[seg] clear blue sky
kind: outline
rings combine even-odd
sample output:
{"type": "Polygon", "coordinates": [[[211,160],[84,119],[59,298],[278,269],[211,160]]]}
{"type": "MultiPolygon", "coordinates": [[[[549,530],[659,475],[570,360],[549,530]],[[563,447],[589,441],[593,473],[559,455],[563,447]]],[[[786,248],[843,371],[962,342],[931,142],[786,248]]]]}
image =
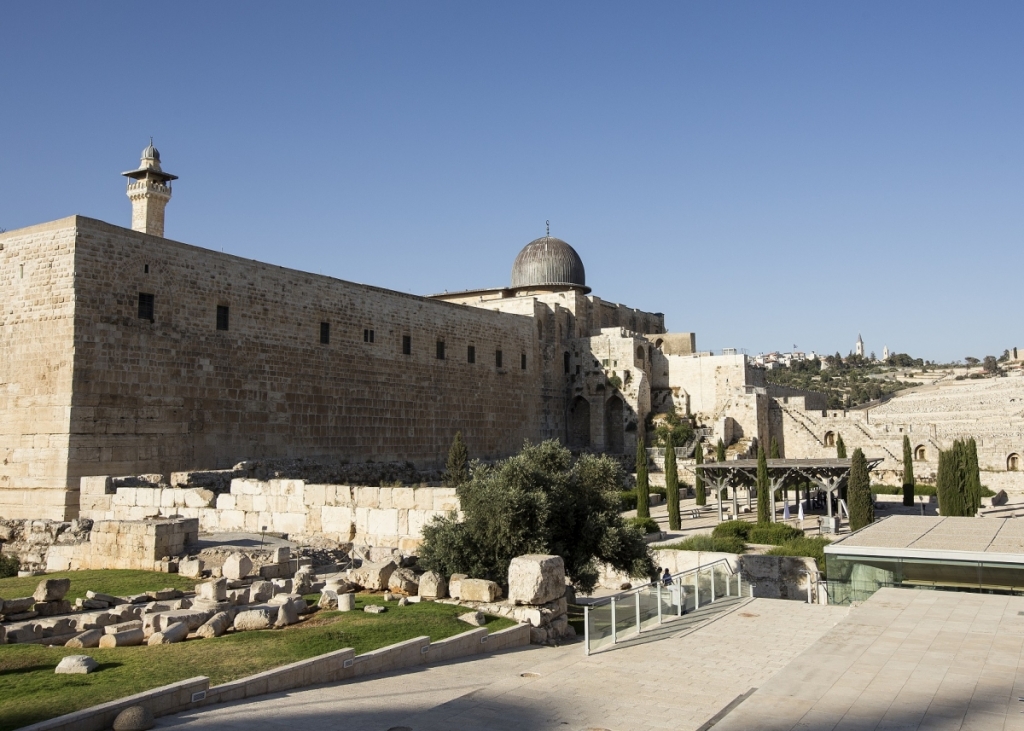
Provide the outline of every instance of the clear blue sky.
{"type": "Polygon", "coordinates": [[[946,3],[931,2],[867,3],[323,3],[6,3],[0,6],[0,227],[12,229],[77,213],[129,226],[130,207],[119,172],[133,168],[152,134],[168,170],[180,176],[168,210],[167,237],[264,261],[420,294],[506,284],[516,252],[544,231],[544,220],[581,254],[595,295],[664,314],[670,331],[696,331],[700,348],[850,350],[860,331],[870,352],[888,347],[938,361],[994,353],[1024,342],[1020,324],[1024,223],[1024,2],[946,3]]]}

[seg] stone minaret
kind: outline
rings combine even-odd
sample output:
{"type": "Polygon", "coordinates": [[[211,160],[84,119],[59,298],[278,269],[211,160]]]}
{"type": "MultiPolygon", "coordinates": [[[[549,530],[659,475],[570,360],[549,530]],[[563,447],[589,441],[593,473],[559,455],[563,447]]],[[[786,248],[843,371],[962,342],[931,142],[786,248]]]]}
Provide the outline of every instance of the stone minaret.
{"type": "Polygon", "coordinates": [[[163,237],[164,233],[165,208],[172,195],[170,181],[178,178],[177,176],[163,172],[160,165],[160,155],[151,140],[149,146],[143,151],[139,169],[121,174],[131,179],[127,188],[127,194],[132,203],[132,230],[163,237]]]}

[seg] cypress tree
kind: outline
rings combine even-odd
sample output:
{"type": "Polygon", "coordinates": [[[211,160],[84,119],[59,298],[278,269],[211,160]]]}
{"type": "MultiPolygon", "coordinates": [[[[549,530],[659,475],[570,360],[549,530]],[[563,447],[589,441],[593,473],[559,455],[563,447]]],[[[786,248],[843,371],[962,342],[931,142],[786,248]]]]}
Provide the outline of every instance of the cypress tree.
{"type": "Polygon", "coordinates": [[[960,515],[958,501],[957,473],[955,461],[955,453],[951,450],[940,450],[939,455],[936,483],[936,489],[938,504],[938,509],[941,515],[946,516],[960,515]]]}
{"type": "Polygon", "coordinates": [[[457,431],[454,437],[448,453],[443,483],[449,487],[456,487],[469,481],[469,464],[468,451],[462,438],[461,431],[457,431]]]}
{"type": "Polygon", "coordinates": [[[770,491],[766,456],[764,450],[763,445],[759,445],[758,450],[758,456],[757,477],[756,481],[757,487],[757,523],[769,523],[771,520],[771,511],[769,489],[770,491]]]}
{"type": "Polygon", "coordinates": [[[980,470],[977,452],[977,442],[972,436],[967,442],[967,474],[969,493],[971,495],[973,508],[970,515],[975,515],[981,506],[981,492],[982,486],[980,480],[980,470]]]}
{"type": "Polygon", "coordinates": [[[770,456],[771,459],[780,459],[780,452],[777,440],[774,437],[771,439],[770,456]]]}
{"type": "Polygon", "coordinates": [[[838,434],[837,437],[836,442],[837,458],[843,459],[847,458],[847,453],[846,446],[841,434],[838,434]]]}
{"type": "Polygon", "coordinates": [[[870,483],[865,456],[860,448],[856,448],[852,454],[850,474],[848,482],[849,510],[849,520],[851,532],[857,530],[873,522],[874,518],[873,498],[870,489],[870,483]]]}
{"type": "Polygon", "coordinates": [[[648,463],[646,450],[642,434],[638,435],[636,461],[637,518],[650,518],[649,499],[648,463]]]}
{"type": "MultiPolygon", "coordinates": [[[[706,505],[706,492],[702,472],[699,470],[695,469],[695,479],[694,483],[695,495],[695,502],[697,506],[702,506],[706,505]]],[[[702,444],[698,443],[695,453],[695,467],[704,463],[703,454],[703,448],[702,444]]]]}
{"type": "Polygon", "coordinates": [[[666,494],[670,530],[679,530],[681,526],[680,519],[679,492],[676,456],[674,445],[674,441],[670,436],[665,451],[665,472],[666,494]]]}
{"type": "Polygon", "coordinates": [[[905,435],[903,442],[903,506],[913,506],[914,502],[915,481],[913,469],[912,453],[909,436],[905,435]]]}

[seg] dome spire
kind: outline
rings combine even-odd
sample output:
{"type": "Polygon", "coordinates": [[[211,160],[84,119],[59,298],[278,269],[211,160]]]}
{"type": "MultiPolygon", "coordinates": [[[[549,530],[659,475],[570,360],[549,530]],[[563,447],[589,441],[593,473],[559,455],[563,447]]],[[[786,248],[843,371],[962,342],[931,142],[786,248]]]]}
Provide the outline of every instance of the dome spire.
{"type": "Polygon", "coordinates": [[[550,237],[550,220],[546,220],[546,237],[550,237]]]}

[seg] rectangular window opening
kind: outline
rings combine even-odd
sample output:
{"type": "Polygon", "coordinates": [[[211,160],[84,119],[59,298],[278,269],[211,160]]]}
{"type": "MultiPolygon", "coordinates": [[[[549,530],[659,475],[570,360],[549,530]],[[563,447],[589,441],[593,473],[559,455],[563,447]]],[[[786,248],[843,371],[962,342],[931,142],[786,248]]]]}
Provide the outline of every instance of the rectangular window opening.
{"type": "Polygon", "coordinates": [[[374,343],[374,330],[370,329],[364,329],[364,342],[370,343],[374,343]]]}
{"type": "Polygon", "coordinates": [[[145,264],[144,267],[144,273],[148,274],[149,272],[149,264],[145,264]]]}
{"type": "Polygon", "coordinates": [[[525,353],[521,354],[521,368],[522,370],[526,370],[527,366],[527,357],[525,353]]]}
{"type": "Polygon", "coordinates": [[[330,336],[330,323],[326,322],[320,322],[320,344],[329,344],[330,336]]]}
{"type": "Polygon", "coordinates": [[[138,302],[138,318],[154,322],[154,306],[155,296],[152,294],[140,292],[138,302]]]}
{"type": "Polygon", "coordinates": [[[444,341],[439,340],[436,344],[436,359],[445,359],[445,345],[444,341]]]}
{"type": "Polygon", "coordinates": [[[403,335],[402,340],[402,351],[404,355],[411,355],[411,336],[407,335],[403,335]]]}
{"type": "Polygon", "coordinates": [[[473,364],[471,363],[475,363],[475,346],[470,345],[467,349],[467,362],[473,364]]]}
{"type": "Polygon", "coordinates": [[[229,306],[219,305],[217,306],[216,325],[217,330],[225,331],[229,330],[229,306]]]}
{"type": "Polygon", "coordinates": [[[495,350],[495,363],[497,368],[502,368],[502,350],[495,350]]]}

